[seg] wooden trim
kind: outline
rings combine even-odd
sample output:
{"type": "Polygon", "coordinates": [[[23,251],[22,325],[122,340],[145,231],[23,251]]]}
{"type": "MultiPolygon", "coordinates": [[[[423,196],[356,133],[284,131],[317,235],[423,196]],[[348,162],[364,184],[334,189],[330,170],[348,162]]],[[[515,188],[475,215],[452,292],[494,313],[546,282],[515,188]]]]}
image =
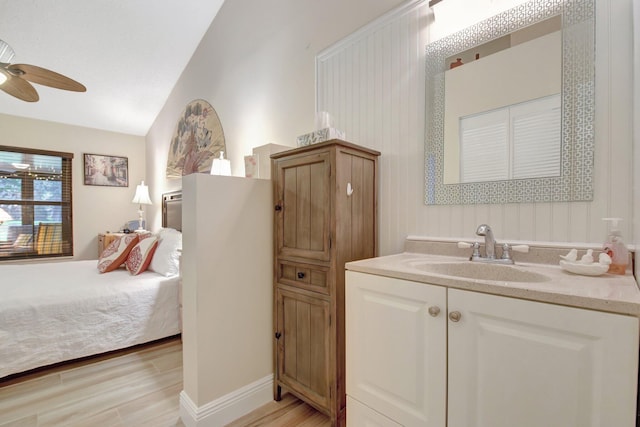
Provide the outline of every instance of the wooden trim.
{"type": "Polygon", "coordinates": [[[354,149],[362,152],[366,152],[372,155],[377,156],[381,154],[380,152],[369,148],[357,145],[353,143],[337,139],[330,140],[301,147],[295,148],[291,150],[282,151],[271,155],[271,159],[277,159],[283,157],[289,156],[295,154],[303,153],[307,151],[315,150],[322,147],[329,146],[340,146],[354,149]]]}
{"type": "Polygon", "coordinates": [[[53,151],[37,149],[22,147],[15,147],[0,145],[0,151],[19,152],[19,153],[30,154],[42,155],[55,156],[64,158],[73,159],[74,155],[73,153],[53,151]]]}
{"type": "Polygon", "coordinates": [[[430,8],[434,6],[436,4],[442,1],[443,0],[430,0],[428,4],[428,5],[430,8]]]}

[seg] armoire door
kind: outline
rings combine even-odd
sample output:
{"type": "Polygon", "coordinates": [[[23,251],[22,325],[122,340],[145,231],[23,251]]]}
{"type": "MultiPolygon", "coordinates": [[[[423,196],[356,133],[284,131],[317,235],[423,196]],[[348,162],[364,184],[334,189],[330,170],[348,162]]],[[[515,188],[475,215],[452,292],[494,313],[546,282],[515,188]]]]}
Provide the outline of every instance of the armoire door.
{"type": "Polygon", "coordinates": [[[300,257],[323,261],[328,261],[330,257],[330,223],[331,201],[330,179],[331,169],[329,151],[315,153],[278,161],[276,165],[276,223],[277,257],[300,257]]]}
{"type": "Polygon", "coordinates": [[[277,288],[277,326],[276,330],[277,344],[277,380],[290,389],[306,397],[320,406],[329,407],[330,389],[330,352],[332,348],[330,337],[330,303],[325,299],[312,297],[302,293],[277,288]]]}

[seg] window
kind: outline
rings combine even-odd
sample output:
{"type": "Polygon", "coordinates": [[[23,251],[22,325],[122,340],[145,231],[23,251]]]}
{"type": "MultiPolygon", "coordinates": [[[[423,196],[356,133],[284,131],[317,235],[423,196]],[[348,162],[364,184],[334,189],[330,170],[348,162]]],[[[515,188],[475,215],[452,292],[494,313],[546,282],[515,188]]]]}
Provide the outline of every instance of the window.
{"type": "Polygon", "coordinates": [[[0,146],[0,261],[10,259],[67,256],[73,255],[72,207],[72,164],[73,154],[15,147],[0,146]]]}
{"type": "Polygon", "coordinates": [[[460,118],[461,182],[474,182],[561,176],[561,102],[560,95],[554,95],[466,117],[460,118]]]}

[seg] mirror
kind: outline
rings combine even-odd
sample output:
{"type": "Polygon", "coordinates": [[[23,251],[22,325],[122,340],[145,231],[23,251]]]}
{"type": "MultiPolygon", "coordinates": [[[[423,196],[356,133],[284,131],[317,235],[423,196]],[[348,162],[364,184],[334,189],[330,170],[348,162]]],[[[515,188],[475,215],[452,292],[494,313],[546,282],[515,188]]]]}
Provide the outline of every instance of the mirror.
{"type": "Polygon", "coordinates": [[[576,201],[593,200],[594,107],[595,49],[594,0],[532,0],[429,45],[426,49],[426,78],[425,203],[443,205],[497,203],[576,201]]]}

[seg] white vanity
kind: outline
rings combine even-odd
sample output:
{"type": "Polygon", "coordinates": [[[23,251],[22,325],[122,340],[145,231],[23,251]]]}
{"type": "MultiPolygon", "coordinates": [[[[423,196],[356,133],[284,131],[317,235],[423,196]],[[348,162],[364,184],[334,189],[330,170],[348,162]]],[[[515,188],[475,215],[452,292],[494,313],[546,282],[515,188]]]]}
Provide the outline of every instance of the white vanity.
{"type": "Polygon", "coordinates": [[[476,266],[450,245],[408,240],[407,247],[411,252],[348,263],[346,275],[346,358],[347,422],[348,426],[517,427],[631,427],[636,425],[636,396],[638,380],[640,293],[632,275],[587,277],[564,272],[557,265],[557,255],[552,254],[555,264],[540,264],[541,250],[528,255],[531,263],[517,261],[515,266],[476,266]],[[471,268],[472,275],[483,279],[463,277],[471,268]]]}

